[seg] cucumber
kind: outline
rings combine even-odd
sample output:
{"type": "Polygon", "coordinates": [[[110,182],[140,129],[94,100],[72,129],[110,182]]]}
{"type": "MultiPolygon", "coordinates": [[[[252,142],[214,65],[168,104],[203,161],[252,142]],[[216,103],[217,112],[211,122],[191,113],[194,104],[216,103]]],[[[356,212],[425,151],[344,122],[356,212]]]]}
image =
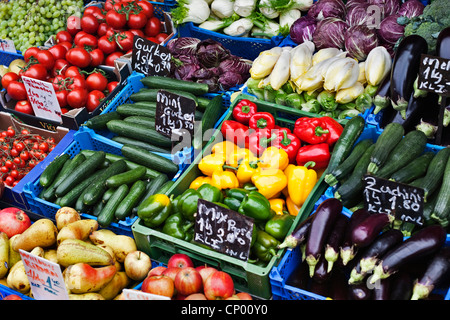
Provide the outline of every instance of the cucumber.
{"type": "Polygon", "coordinates": [[[43,171],[39,179],[39,182],[41,186],[46,187],[50,185],[53,182],[59,171],[64,165],[66,161],[70,158],[70,154],[61,154],[48,164],[48,165],[43,171]]]}
{"type": "Polygon", "coordinates": [[[104,208],[105,204],[103,201],[100,201],[96,203],[92,209],[92,215],[96,217],[97,217],[103,208],[104,208]]]}
{"type": "Polygon", "coordinates": [[[404,137],[391,152],[386,160],[384,165],[379,169],[375,175],[382,178],[388,178],[395,172],[409,163],[418,157],[422,154],[426,146],[427,142],[427,137],[422,131],[414,130],[407,133],[404,137]]]}
{"type": "Polygon", "coordinates": [[[144,125],[150,128],[155,128],[155,119],[150,117],[136,116],[128,116],[123,119],[124,121],[129,122],[135,123],[139,124],[144,125]]]}
{"type": "Polygon", "coordinates": [[[145,107],[141,105],[131,104],[124,104],[119,106],[118,106],[116,110],[122,116],[120,117],[135,116],[143,116],[150,117],[154,118],[156,113],[156,108],[151,108],[145,107]]]}
{"type": "Polygon", "coordinates": [[[69,167],[72,160],[73,159],[68,159],[64,164],[62,168],[59,172],[50,186],[43,188],[39,195],[39,198],[49,201],[51,201],[55,199],[55,195],[54,194],[56,182],[61,178],[59,177],[66,175],[68,171],[68,167],[69,167]]]}
{"type": "Polygon", "coordinates": [[[123,172],[128,169],[124,160],[120,160],[113,163],[107,168],[105,170],[101,176],[100,176],[92,183],[86,188],[88,190],[84,193],[83,198],[83,202],[87,205],[91,206],[100,201],[102,196],[108,187],[106,184],[107,179],[111,177],[123,172]]]}
{"type": "Polygon", "coordinates": [[[143,148],[149,151],[151,151],[163,153],[168,153],[168,155],[171,151],[172,150],[156,146],[149,143],[138,140],[131,138],[119,136],[115,136],[110,139],[121,144],[126,145],[124,144],[132,145],[143,148]]]}
{"type": "Polygon", "coordinates": [[[113,221],[115,217],[115,212],[121,201],[125,198],[129,191],[129,187],[125,184],[123,184],[115,190],[110,198],[104,206],[97,217],[97,221],[100,226],[105,228],[109,226],[113,221]]]}
{"type": "Polygon", "coordinates": [[[71,172],[70,172],[68,177],[63,181],[59,185],[55,190],[55,194],[57,197],[61,197],[65,195],[68,191],[79,183],[83,180],[90,176],[105,159],[105,152],[101,151],[96,151],[92,156],[88,158],[84,161],[71,172]]]}
{"type": "Polygon", "coordinates": [[[114,193],[115,189],[116,188],[110,188],[106,190],[102,197],[102,202],[106,203],[112,195],[114,193]]]}
{"type": "Polygon", "coordinates": [[[358,139],[364,129],[365,125],[364,119],[360,116],[356,116],[348,120],[338,140],[335,144],[333,148],[329,163],[326,172],[332,172],[337,166],[343,162],[345,158],[349,155],[355,143],[358,139]]]}
{"type": "Polygon", "coordinates": [[[197,104],[197,109],[201,111],[205,111],[209,104],[211,99],[205,98],[207,97],[200,96],[196,98],[198,99],[197,100],[198,106],[197,104]]]}
{"type": "Polygon", "coordinates": [[[447,227],[449,222],[450,208],[450,156],[446,163],[441,186],[437,195],[436,203],[432,212],[431,218],[436,221],[444,227],[447,227]]]}
{"type": "Polygon", "coordinates": [[[433,152],[427,152],[415,159],[405,166],[392,174],[389,179],[397,182],[404,183],[408,183],[416,179],[425,175],[427,171],[428,167],[435,155],[433,152]]]}
{"type": "Polygon", "coordinates": [[[160,147],[164,147],[168,148],[172,146],[172,142],[170,138],[164,136],[155,130],[142,125],[132,123],[121,120],[113,120],[108,122],[107,126],[110,131],[118,135],[136,139],[142,141],[156,145],[160,147]]]}
{"type": "Polygon", "coordinates": [[[173,185],[174,185],[175,181],[171,180],[167,181],[154,193],[160,194],[164,194],[168,195],[168,192],[173,185]]]}
{"type": "Polygon", "coordinates": [[[168,176],[164,174],[160,174],[160,175],[151,181],[147,184],[145,192],[141,198],[138,203],[133,209],[133,213],[137,213],[137,210],[140,204],[146,199],[157,192],[168,180],[168,176]]]}
{"type": "Polygon", "coordinates": [[[119,220],[123,220],[125,218],[131,215],[133,209],[136,205],[141,197],[144,193],[146,189],[146,184],[143,180],[138,180],[134,182],[125,198],[121,201],[119,205],[115,211],[115,218],[119,220]]]}
{"type": "Polygon", "coordinates": [[[179,90],[191,93],[195,95],[202,95],[208,93],[209,89],[208,85],[204,83],[193,82],[166,77],[160,76],[148,76],[141,79],[141,81],[147,88],[154,89],[175,90],[179,90]]]}
{"type": "Polygon", "coordinates": [[[345,177],[352,172],[357,162],[367,149],[369,147],[374,143],[371,139],[365,139],[356,144],[348,157],[338,166],[331,172],[325,175],[324,179],[327,184],[331,186],[335,185],[345,177]]]}
{"type": "Polygon", "coordinates": [[[173,174],[177,173],[179,169],[178,165],[171,160],[151,152],[142,148],[130,145],[123,145],[121,149],[122,153],[125,158],[132,159],[137,163],[157,171],[168,174],[173,174]]]}
{"type": "MultiPolygon", "coordinates": [[[[160,89],[141,88],[138,92],[134,93],[130,96],[130,99],[134,102],[141,102],[145,101],[152,102],[156,102],[157,100],[157,94],[160,89]]],[[[193,100],[198,104],[197,100],[197,96],[191,93],[184,91],[180,90],[170,89],[171,90],[166,89],[166,91],[182,96],[189,98],[193,100]]]]}
{"type": "Polygon", "coordinates": [[[212,129],[219,118],[221,114],[222,104],[222,97],[219,95],[211,99],[203,115],[201,122],[201,136],[195,135],[192,143],[194,149],[201,149],[209,140],[205,142],[205,134],[207,130],[212,129]]]}
{"type": "Polygon", "coordinates": [[[372,174],[376,174],[380,167],[383,166],[389,156],[390,152],[396,147],[403,138],[404,133],[404,129],[402,125],[398,123],[389,123],[384,129],[378,138],[375,144],[376,146],[373,153],[371,158],[371,162],[369,165],[367,173],[372,174]]]}
{"type": "Polygon", "coordinates": [[[112,176],[110,176],[106,181],[106,187],[111,188],[116,188],[123,184],[131,184],[143,178],[146,172],[145,167],[141,166],[112,176]]]}
{"type": "Polygon", "coordinates": [[[106,129],[106,123],[111,120],[117,120],[121,119],[121,118],[120,114],[116,111],[111,112],[97,115],[89,119],[83,124],[82,125],[94,130],[102,130],[106,129]]]}

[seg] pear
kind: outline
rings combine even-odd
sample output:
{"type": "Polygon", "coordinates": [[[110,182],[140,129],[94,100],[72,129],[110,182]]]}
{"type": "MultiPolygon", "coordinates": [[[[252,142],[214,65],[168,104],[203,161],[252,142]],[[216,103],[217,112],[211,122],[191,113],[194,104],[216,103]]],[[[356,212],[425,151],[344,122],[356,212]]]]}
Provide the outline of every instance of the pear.
{"type": "Polygon", "coordinates": [[[93,292],[98,292],[108,284],[114,277],[116,273],[116,267],[113,265],[103,267],[95,268],[85,263],[77,263],[67,267],[64,272],[64,279],[66,287],[70,292],[71,294],[75,294],[93,292]]]}
{"type": "Polygon", "coordinates": [[[65,267],[78,263],[84,263],[88,264],[92,266],[106,266],[114,264],[114,260],[112,256],[108,252],[101,248],[97,246],[83,241],[78,239],[67,239],[60,243],[57,249],[57,259],[59,264],[65,267]]]}
{"type": "Polygon", "coordinates": [[[0,278],[2,278],[6,276],[10,267],[9,264],[9,251],[10,243],[9,238],[6,233],[2,232],[0,232],[0,278]]]}
{"type": "Polygon", "coordinates": [[[81,216],[75,209],[68,207],[62,207],[56,212],[55,217],[56,223],[58,230],[60,230],[69,223],[81,220],[81,216]]]}
{"type": "Polygon", "coordinates": [[[63,241],[67,239],[73,239],[86,240],[92,232],[98,229],[98,224],[97,220],[91,219],[82,219],[84,220],[79,220],[69,223],[60,229],[57,236],[57,246],[63,241]]]}
{"type": "Polygon", "coordinates": [[[131,280],[124,271],[118,271],[110,282],[97,293],[101,294],[106,300],[113,300],[118,294],[131,283],[131,280]]]}
{"type": "Polygon", "coordinates": [[[16,263],[10,270],[6,279],[8,287],[17,291],[23,294],[27,294],[30,290],[31,289],[24,265],[22,260],[16,263]]]}
{"type": "Polygon", "coordinates": [[[101,294],[93,292],[89,293],[79,294],[69,294],[69,300],[105,300],[105,299],[101,294]]]}
{"type": "Polygon", "coordinates": [[[114,252],[116,258],[118,262],[123,263],[127,254],[136,250],[137,250],[135,240],[131,237],[124,235],[118,235],[110,230],[106,229],[101,229],[90,233],[89,239],[95,244],[100,245],[104,244],[112,248],[114,252]]]}
{"type": "Polygon", "coordinates": [[[36,247],[40,247],[45,248],[53,246],[56,242],[58,230],[52,220],[46,218],[42,218],[33,223],[33,224],[17,237],[15,237],[11,242],[12,249],[18,252],[20,248],[25,251],[30,251],[36,247]]]}
{"type": "Polygon", "coordinates": [[[9,253],[9,268],[10,268],[17,262],[21,260],[21,257],[19,252],[13,249],[12,245],[11,244],[14,240],[16,238],[20,236],[20,234],[16,234],[10,238],[9,253]]]}
{"type": "Polygon", "coordinates": [[[49,250],[45,250],[44,257],[46,259],[57,264],[58,264],[57,253],[56,249],[47,249],[49,250]]]}

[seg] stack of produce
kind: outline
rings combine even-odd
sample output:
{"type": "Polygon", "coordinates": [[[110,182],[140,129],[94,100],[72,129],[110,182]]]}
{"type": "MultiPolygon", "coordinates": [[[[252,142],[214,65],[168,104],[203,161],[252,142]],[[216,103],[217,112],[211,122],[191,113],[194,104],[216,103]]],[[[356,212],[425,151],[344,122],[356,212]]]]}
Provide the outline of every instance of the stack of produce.
{"type": "Polygon", "coordinates": [[[254,61],[250,70],[251,77],[247,82],[247,91],[261,99],[279,104],[293,107],[300,110],[342,119],[363,113],[372,106],[372,99],[380,84],[388,75],[392,64],[390,55],[383,46],[377,46],[369,52],[366,59],[360,62],[347,56],[348,53],[336,48],[325,48],[315,52],[315,45],[310,41],[306,41],[295,47],[276,47],[262,52],[254,61]]]}
{"type": "Polygon", "coordinates": [[[442,295],[432,292],[436,289],[448,290],[450,248],[445,244],[446,234],[445,229],[438,225],[427,226],[405,239],[400,231],[392,228],[393,217],[383,213],[370,214],[364,209],[357,210],[349,217],[342,213],[342,204],[338,199],[330,198],[320,203],[315,212],[300,224],[294,230],[279,247],[295,248],[301,251],[301,261],[296,262],[296,267],[285,283],[336,300],[414,300],[431,298],[436,299],[443,299],[442,295]]]}

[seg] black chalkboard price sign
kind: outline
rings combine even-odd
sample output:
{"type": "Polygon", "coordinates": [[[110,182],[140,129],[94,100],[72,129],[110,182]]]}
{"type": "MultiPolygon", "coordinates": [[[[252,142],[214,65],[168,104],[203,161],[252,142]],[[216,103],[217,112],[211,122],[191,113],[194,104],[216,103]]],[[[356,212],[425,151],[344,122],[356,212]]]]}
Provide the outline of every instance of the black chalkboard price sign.
{"type": "Polygon", "coordinates": [[[406,222],[414,223],[418,225],[423,225],[423,213],[424,193],[423,189],[377,177],[369,175],[364,175],[364,196],[365,208],[371,213],[379,213],[394,214],[396,218],[406,222]]]}
{"type": "Polygon", "coordinates": [[[419,70],[418,89],[436,93],[441,96],[450,96],[450,59],[447,59],[430,55],[422,54],[421,57],[421,62],[419,70]]]}
{"type": "Polygon", "coordinates": [[[133,39],[132,62],[132,70],[142,73],[146,76],[166,76],[170,74],[171,66],[171,54],[167,48],[144,38],[135,35],[133,39]]]}
{"type": "Polygon", "coordinates": [[[242,260],[247,261],[249,256],[253,229],[253,219],[249,217],[240,214],[234,211],[199,198],[197,213],[194,228],[194,241],[208,246],[217,251],[242,260]]]}

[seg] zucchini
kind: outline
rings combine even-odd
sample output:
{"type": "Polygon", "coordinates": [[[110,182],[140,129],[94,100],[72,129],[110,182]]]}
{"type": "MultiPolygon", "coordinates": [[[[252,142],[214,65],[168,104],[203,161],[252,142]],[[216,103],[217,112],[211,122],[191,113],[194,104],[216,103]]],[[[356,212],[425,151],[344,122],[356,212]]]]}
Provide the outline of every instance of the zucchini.
{"type": "Polygon", "coordinates": [[[343,162],[345,158],[349,155],[354,145],[358,139],[364,129],[365,125],[364,119],[360,116],[356,116],[348,120],[338,140],[334,146],[326,172],[332,172],[337,166],[343,162]]]}
{"type": "Polygon", "coordinates": [[[83,124],[82,125],[94,130],[102,130],[106,129],[106,123],[111,120],[117,120],[121,119],[121,118],[120,114],[116,111],[112,111],[112,112],[96,115],[89,119],[83,124]]]}
{"type": "Polygon", "coordinates": [[[161,134],[155,130],[142,125],[132,123],[121,120],[113,120],[108,122],[107,126],[110,131],[118,135],[136,139],[142,141],[156,145],[160,147],[171,147],[172,143],[171,139],[161,134]]]}
{"type": "Polygon", "coordinates": [[[389,123],[384,129],[378,138],[375,144],[375,148],[371,158],[371,162],[369,165],[367,173],[372,174],[376,174],[379,169],[386,161],[390,153],[398,144],[403,138],[404,133],[404,129],[402,125],[398,123],[389,123]]]}
{"type": "Polygon", "coordinates": [[[409,163],[418,157],[422,154],[425,148],[427,143],[427,139],[426,135],[422,131],[414,130],[407,133],[403,139],[396,146],[389,155],[384,165],[379,169],[375,175],[382,178],[388,178],[395,172],[409,163]]]}
{"type": "Polygon", "coordinates": [[[364,153],[368,147],[370,147],[374,142],[370,139],[366,139],[361,141],[356,144],[348,157],[338,166],[331,172],[325,175],[324,179],[327,184],[331,186],[335,185],[345,177],[352,172],[353,169],[360,158],[364,153]]]}
{"type": "Polygon", "coordinates": [[[149,151],[139,147],[128,145],[123,145],[121,149],[122,153],[125,158],[132,159],[137,163],[162,173],[170,174],[174,174],[178,172],[179,166],[171,160],[149,151]]]}
{"type": "Polygon", "coordinates": [[[146,172],[145,167],[141,166],[135,168],[109,177],[106,181],[106,187],[111,188],[116,188],[123,184],[131,184],[143,178],[146,172]]]}
{"type": "Polygon", "coordinates": [[[47,167],[43,170],[39,179],[39,182],[41,186],[46,187],[50,185],[54,180],[60,170],[64,165],[65,162],[70,158],[70,154],[61,154],[61,155],[57,157],[49,163],[47,167]]]}
{"type": "Polygon", "coordinates": [[[171,150],[153,145],[149,143],[138,140],[131,138],[120,136],[115,136],[110,139],[121,144],[126,145],[124,144],[132,145],[143,148],[147,150],[157,152],[170,154],[171,150]]]}
{"type": "Polygon", "coordinates": [[[182,80],[160,76],[148,76],[141,79],[141,81],[147,88],[154,89],[175,90],[180,90],[191,93],[195,95],[202,95],[208,93],[209,89],[208,85],[205,83],[201,83],[189,81],[182,80]]]}
{"type": "Polygon", "coordinates": [[[221,114],[222,104],[222,99],[221,94],[211,99],[201,119],[201,135],[195,134],[192,143],[194,149],[200,149],[208,142],[204,140],[206,131],[213,128],[215,124],[219,118],[221,114]]]}
{"type": "Polygon", "coordinates": [[[97,217],[97,221],[100,226],[105,228],[109,226],[113,221],[115,217],[115,212],[117,208],[120,204],[123,199],[125,198],[129,191],[129,187],[125,184],[123,184],[115,190],[111,197],[104,206],[97,217]]]}
{"type": "Polygon", "coordinates": [[[425,175],[427,171],[428,167],[432,160],[435,155],[433,152],[427,152],[415,159],[405,166],[401,168],[390,176],[390,180],[402,183],[408,183],[416,179],[425,175]]]}
{"type": "Polygon", "coordinates": [[[105,170],[102,175],[98,176],[97,179],[86,188],[87,189],[83,196],[83,202],[87,205],[91,206],[100,201],[102,196],[108,187],[106,184],[107,179],[117,174],[124,172],[127,168],[126,164],[124,160],[120,160],[113,163],[107,168],[105,170]]]}
{"type": "Polygon", "coordinates": [[[60,179],[60,177],[65,175],[69,172],[68,169],[69,166],[72,161],[72,159],[68,159],[64,164],[62,168],[59,172],[50,186],[43,188],[39,195],[39,198],[49,201],[51,201],[55,199],[55,195],[54,194],[56,182],[60,179]]]}
{"type": "Polygon", "coordinates": [[[122,119],[125,121],[140,124],[144,125],[150,128],[155,128],[155,119],[150,117],[136,116],[129,116],[122,119]]]}
{"type": "Polygon", "coordinates": [[[72,171],[70,172],[68,177],[63,181],[59,185],[56,189],[54,194],[58,197],[62,197],[71,189],[83,180],[90,176],[105,159],[105,151],[96,151],[92,156],[88,158],[84,161],[72,171]]]}
{"type": "Polygon", "coordinates": [[[137,205],[133,208],[133,213],[137,213],[137,210],[140,204],[146,199],[157,192],[168,180],[168,178],[166,174],[160,174],[160,175],[148,183],[144,194],[141,198],[137,205]]]}
{"type": "Polygon", "coordinates": [[[118,106],[116,110],[122,117],[133,116],[143,116],[150,117],[154,118],[156,113],[156,108],[149,108],[141,105],[131,104],[124,104],[119,106],[118,106]]]}
{"type": "MultiPolygon", "coordinates": [[[[130,99],[134,102],[141,102],[145,101],[150,102],[157,102],[157,94],[160,89],[150,88],[143,88],[138,91],[139,92],[133,93],[130,97],[130,99]]],[[[191,93],[184,91],[180,90],[170,89],[171,90],[166,89],[166,91],[182,96],[189,98],[193,100],[198,104],[197,100],[197,96],[191,93]]]]}
{"type": "Polygon", "coordinates": [[[146,189],[146,183],[141,180],[136,180],[130,188],[128,193],[118,206],[115,211],[115,219],[122,220],[127,217],[131,215],[133,209],[136,205],[141,197],[144,193],[146,189]]]}

